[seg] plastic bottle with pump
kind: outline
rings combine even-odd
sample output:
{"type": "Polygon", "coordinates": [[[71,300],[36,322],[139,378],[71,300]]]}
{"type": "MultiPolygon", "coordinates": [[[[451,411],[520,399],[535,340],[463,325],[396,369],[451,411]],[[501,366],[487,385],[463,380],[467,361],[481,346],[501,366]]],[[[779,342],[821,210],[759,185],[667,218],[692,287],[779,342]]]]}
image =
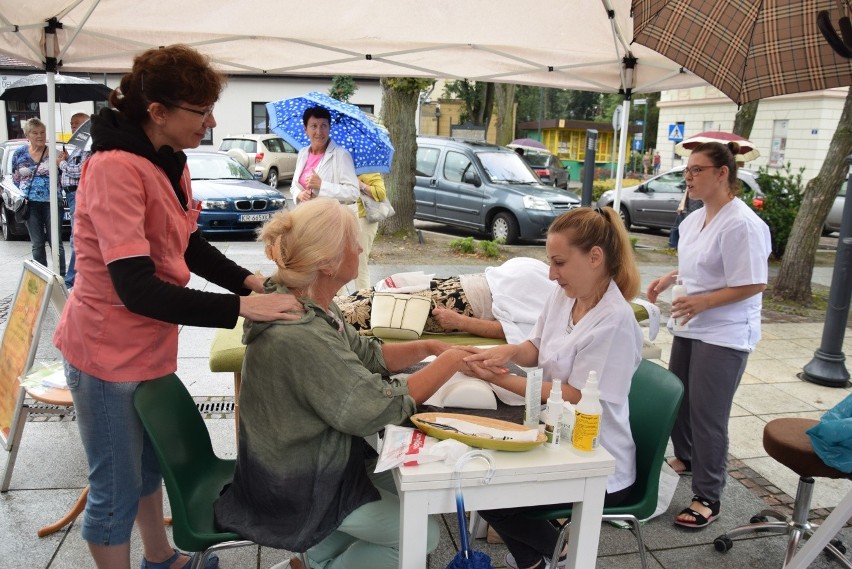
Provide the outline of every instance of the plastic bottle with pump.
{"type": "MultiPolygon", "coordinates": [[[[672,304],[677,299],[688,294],[682,279],[679,275],[675,275],[676,283],[672,289],[672,304]]],[[[683,317],[680,321],[674,318],[673,329],[675,331],[687,331],[689,328],[689,323],[682,323],[683,317]]]]}
{"type": "Polygon", "coordinates": [[[581,398],[576,407],[574,426],[572,436],[572,444],[575,449],[584,452],[590,452],[598,449],[602,408],[600,403],[597,376],[595,371],[590,371],[585,387],[581,391],[581,398]]]}
{"type": "Polygon", "coordinates": [[[547,408],[543,418],[545,423],[545,435],[546,439],[544,445],[547,447],[555,447],[559,446],[561,437],[561,425],[563,409],[563,402],[561,386],[561,380],[555,378],[552,382],[550,393],[547,402],[547,408]]]}

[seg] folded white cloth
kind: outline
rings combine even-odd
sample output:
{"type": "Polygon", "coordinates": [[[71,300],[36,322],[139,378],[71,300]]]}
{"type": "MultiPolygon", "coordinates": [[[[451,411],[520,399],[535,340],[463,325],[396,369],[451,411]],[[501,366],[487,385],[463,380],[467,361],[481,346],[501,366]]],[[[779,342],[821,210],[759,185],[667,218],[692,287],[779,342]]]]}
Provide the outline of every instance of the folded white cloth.
{"type": "Polygon", "coordinates": [[[521,431],[498,429],[462,420],[446,417],[436,416],[432,422],[452,427],[462,434],[474,436],[486,436],[498,440],[529,441],[536,441],[540,432],[536,429],[529,429],[521,431]]]}
{"type": "Polygon", "coordinates": [[[395,273],[379,281],[375,285],[375,292],[407,293],[416,292],[429,289],[434,274],[426,274],[422,271],[415,272],[395,273]]]}

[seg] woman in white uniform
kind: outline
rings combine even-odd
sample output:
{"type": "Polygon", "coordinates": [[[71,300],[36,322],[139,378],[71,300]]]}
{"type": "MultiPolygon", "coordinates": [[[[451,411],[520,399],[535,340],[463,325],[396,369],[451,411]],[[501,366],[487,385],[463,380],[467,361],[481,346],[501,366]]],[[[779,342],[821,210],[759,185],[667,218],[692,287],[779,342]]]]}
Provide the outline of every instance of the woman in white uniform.
{"type": "Polygon", "coordinates": [[[771,250],[769,227],[736,195],[739,187],[735,157],[739,149],[736,144],[705,143],[695,148],[690,156],[685,176],[689,198],[703,201],[705,207],[692,213],[680,225],[678,268],[652,282],[646,292],[651,303],[680,276],[689,294],[674,301],[668,326],[674,336],[669,367],[684,383],[685,392],[672,435],[675,457],[668,463],[679,473],[692,473],[693,501],[676,517],[675,524],[693,528],[705,527],[720,515],[720,502],[726,479],[728,436],[727,427],[734,394],[744,372],[749,352],[753,351],[760,337],[762,294],[768,279],[768,257],[771,250]],[[674,332],[674,318],[689,328],[674,332]]]}
{"type": "MultiPolygon", "coordinates": [[[[526,379],[510,374],[496,375],[481,367],[503,366],[510,361],[522,366],[537,366],[543,368],[542,402],[549,396],[549,380],[561,379],[563,399],[577,404],[590,371],[598,373],[602,411],[600,443],[616,460],[616,470],[607,480],[606,506],[617,505],[628,495],[636,477],[635,448],[629,423],[628,396],[632,377],[641,360],[642,334],[629,302],[639,292],[640,278],[627,232],[617,213],[610,208],[597,209],[581,208],[562,214],[549,228],[546,245],[550,265],[549,276],[558,285],[549,296],[528,340],[518,344],[509,344],[468,356],[465,360],[479,377],[521,395],[525,393],[526,379]]],[[[558,531],[547,521],[530,519],[527,515],[537,510],[558,507],[550,505],[545,507],[514,508],[479,512],[501,536],[509,549],[505,564],[512,568],[544,568],[558,537],[558,531]]]]}

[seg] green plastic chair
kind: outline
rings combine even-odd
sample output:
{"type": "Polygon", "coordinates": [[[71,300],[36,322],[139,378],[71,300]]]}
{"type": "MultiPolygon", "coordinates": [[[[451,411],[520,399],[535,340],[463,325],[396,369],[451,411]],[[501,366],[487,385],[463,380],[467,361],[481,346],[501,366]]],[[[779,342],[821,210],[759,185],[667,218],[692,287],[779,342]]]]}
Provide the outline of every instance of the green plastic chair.
{"type": "MultiPolygon", "coordinates": [[[[656,509],[659,489],[659,479],[665,451],[683,395],[683,386],[680,380],[670,371],[648,360],[642,360],[633,377],[628,399],[631,429],[636,447],[637,478],[630,495],[618,506],[603,508],[603,521],[627,521],[637,539],[643,569],[648,567],[640,520],[650,517],[656,509]]],[[[531,518],[552,520],[568,518],[569,522],[562,526],[552,559],[557,559],[562,549],[566,530],[569,526],[572,509],[567,508],[535,513],[531,518]]]]}
{"type": "MultiPolygon", "coordinates": [[[[135,408],[151,440],[159,461],[172,511],[173,533],[175,544],[185,551],[204,552],[193,559],[192,569],[203,568],[207,558],[213,552],[232,548],[255,545],[253,541],[243,540],[237,533],[220,531],[215,526],[213,505],[224,486],[232,481],[236,461],[218,458],[214,453],[208,430],[196,405],[186,388],[174,373],[162,378],[141,383],[134,395],[135,408]]],[[[306,556],[301,553],[301,561],[305,567],[309,567],[306,556]]]]}

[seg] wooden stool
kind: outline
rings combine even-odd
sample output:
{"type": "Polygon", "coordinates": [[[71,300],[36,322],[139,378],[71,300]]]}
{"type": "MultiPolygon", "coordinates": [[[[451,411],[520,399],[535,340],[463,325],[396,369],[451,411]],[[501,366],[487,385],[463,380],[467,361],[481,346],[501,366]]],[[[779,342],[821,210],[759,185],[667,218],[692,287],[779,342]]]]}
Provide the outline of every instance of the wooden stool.
{"type": "MultiPolygon", "coordinates": [[[[794,504],[794,509],[791,519],[771,509],[763,510],[757,515],[752,517],[749,524],[738,527],[715,539],[714,544],[717,551],[726,552],[733,547],[732,538],[752,532],[769,532],[789,535],[787,549],[783,567],[788,564],[796,552],[799,543],[802,537],[810,537],[818,527],[809,522],[808,518],[814,483],[813,477],[839,478],[849,478],[851,474],[842,472],[826,465],[814,451],[806,431],[819,422],[811,419],[789,418],[771,420],[764,428],[763,439],[763,446],[771,457],[783,464],[800,476],[794,504]],[[780,521],[768,521],[769,516],[780,521]]],[[[845,548],[841,542],[835,539],[825,546],[825,550],[835,556],[837,560],[847,568],[852,569],[852,563],[844,557],[845,548]]]]}

